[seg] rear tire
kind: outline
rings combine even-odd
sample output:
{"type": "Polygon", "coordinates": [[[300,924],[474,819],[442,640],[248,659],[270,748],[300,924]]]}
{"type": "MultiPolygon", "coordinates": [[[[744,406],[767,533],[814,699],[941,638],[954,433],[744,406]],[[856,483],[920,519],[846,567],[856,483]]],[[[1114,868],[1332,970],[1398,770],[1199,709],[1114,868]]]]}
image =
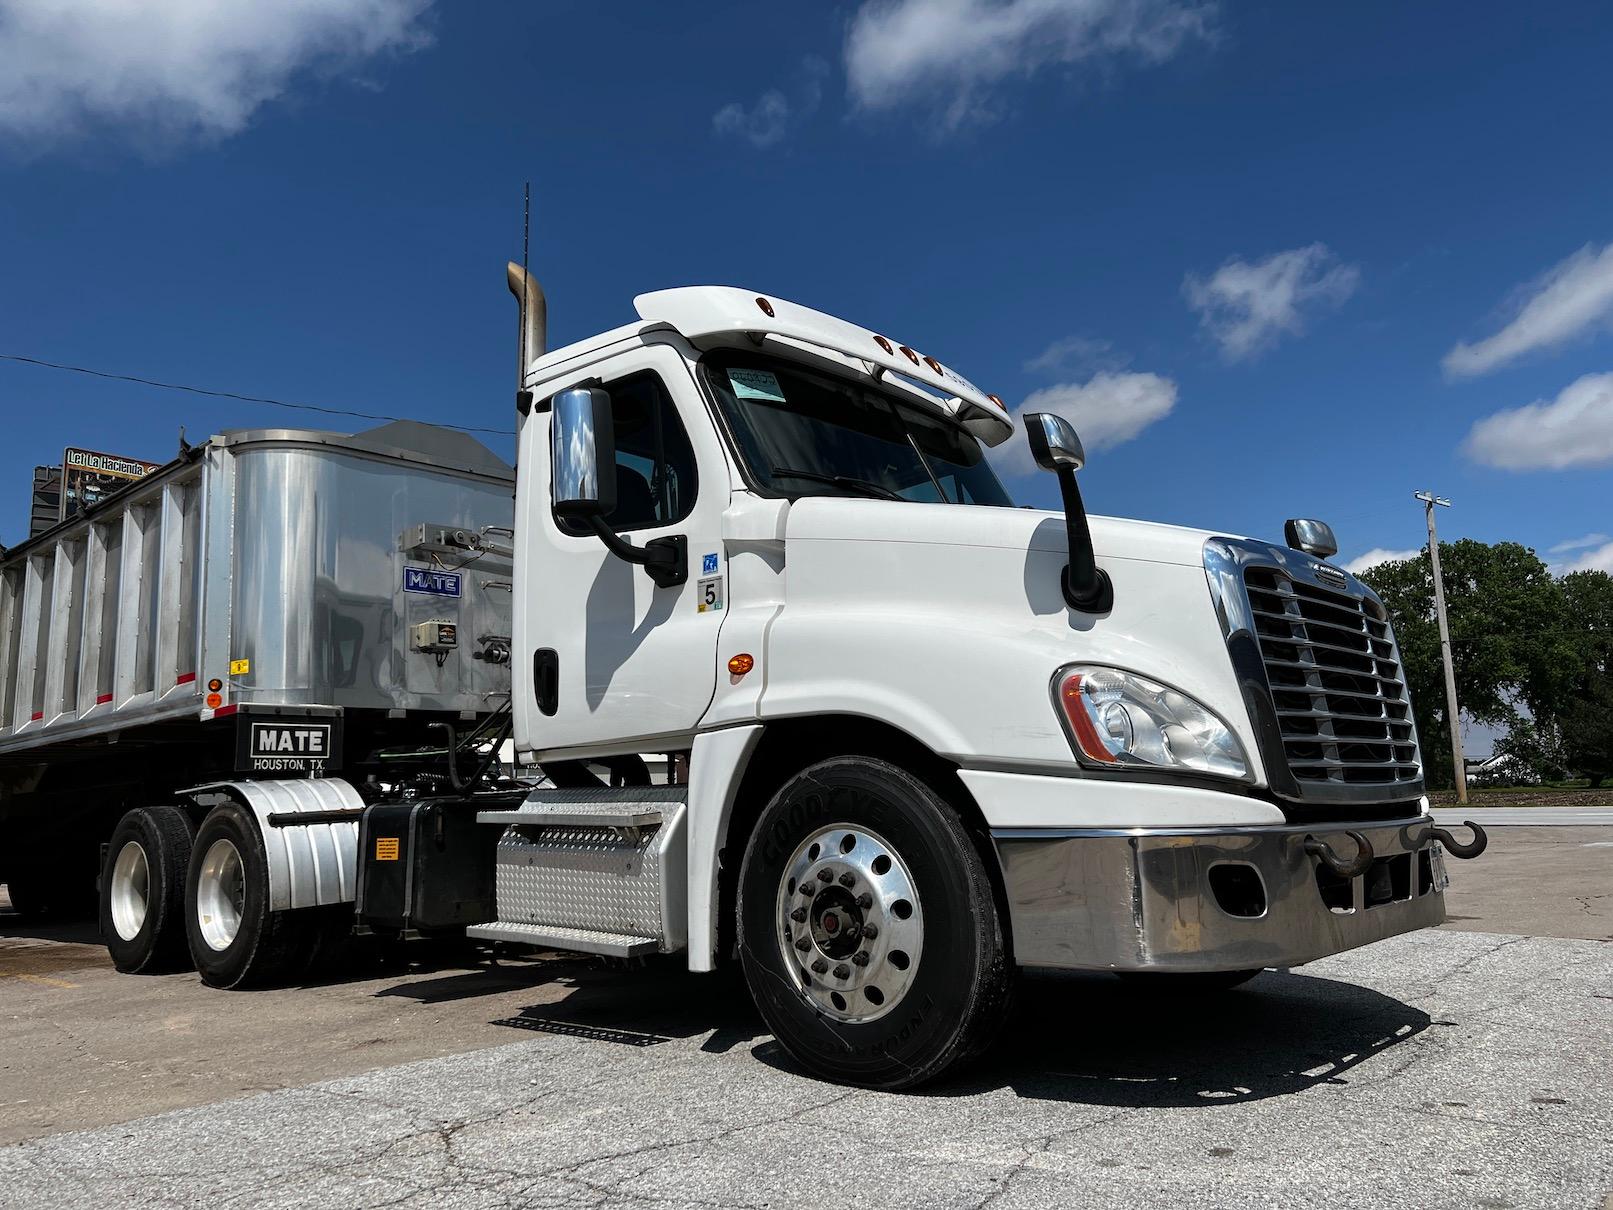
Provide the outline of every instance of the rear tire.
{"type": "Polygon", "coordinates": [[[309,960],[304,917],[294,912],[270,910],[267,859],[254,816],[240,805],[228,803],[213,808],[196,833],[186,878],[185,915],[189,954],[205,984],[224,989],[276,982],[297,975],[309,960]]]}
{"type": "Polygon", "coordinates": [[[740,875],[738,911],[742,961],[752,996],[775,1037],[802,1066],[823,1078],[868,1088],[895,1090],[921,1085],[988,1048],[1005,1016],[1015,975],[986,865],[955,810],[925,783],[888,762],[868,757],[838,757],[814,765],[784,784],[764,811],[748,843],[740,875]]]}
{"type": "Polygon", "coordinates": [[[186,932],[184,924],[185,884],[195,828],[188,816],[175,806],[159,806],[132,810],[123,816],[113,832],[101,881],[99,920],[101,934],[116,968],[123,973],[155,973],[186,967],[186,932]]]}

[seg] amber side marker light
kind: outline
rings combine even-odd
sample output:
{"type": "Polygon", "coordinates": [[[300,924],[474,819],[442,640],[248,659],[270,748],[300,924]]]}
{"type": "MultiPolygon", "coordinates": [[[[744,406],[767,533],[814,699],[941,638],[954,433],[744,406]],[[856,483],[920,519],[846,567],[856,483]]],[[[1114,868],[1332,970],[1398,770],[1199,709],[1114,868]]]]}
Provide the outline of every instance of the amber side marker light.
{"type": "Polygon", "coordinates": [[[755,300],[759,308],[769,317],[774,317],[775,313],[774,308],[768,299],[758,296],[755,300]]]}
{"type": "Polygon", "coordinates": [[[207,695],[205,699],[206,707],[210,709],[218,709],[222,704],[222,695],[216,692],[212,692],[207,695]]]}
{"type": "Polygon", "coordinates": [[[753,669],[755,662],[754,657],[748,653],[742,653],[732,656],[728,661],[727,666],[730,673],[735,676],[743,676],[753,669]]]}
{"type": "Polygon", "coordinates": [[[1102,763],[1117,763],[1115,757],[1108,749],[1101,738],[1083,700],[1082,679],[1081,674],[1072,674],[1063,683],[1060,696],[1062,706],[1081,751],[1089,759],[1102,763]]]}

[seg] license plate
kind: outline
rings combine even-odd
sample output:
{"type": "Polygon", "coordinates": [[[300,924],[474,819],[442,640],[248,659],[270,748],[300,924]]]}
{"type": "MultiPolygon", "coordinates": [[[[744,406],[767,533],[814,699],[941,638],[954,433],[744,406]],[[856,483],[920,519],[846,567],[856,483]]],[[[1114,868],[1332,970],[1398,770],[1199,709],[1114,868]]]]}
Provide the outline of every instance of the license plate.
{"type": "Polygon", "coordinates": [[[1442,892],[1449,887],[1449,879],[1444,858],[1442,846],[1436,841],[1430,845],[1430,865],[1432,877],[1433,891],[1442,892]]]}

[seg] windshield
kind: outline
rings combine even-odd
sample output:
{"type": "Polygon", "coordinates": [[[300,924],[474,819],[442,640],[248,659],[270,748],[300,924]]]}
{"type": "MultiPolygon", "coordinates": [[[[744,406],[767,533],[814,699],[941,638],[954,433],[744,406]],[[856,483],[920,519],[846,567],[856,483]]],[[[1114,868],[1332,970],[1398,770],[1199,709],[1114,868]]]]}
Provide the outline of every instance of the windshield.
{"type": "Polygon", "coordinates": [[[807,495],[864,496],[904,500],[1012,506],[976,438],[942,413],[913,404],[873,386],[810,370],[784,360],[723,352],[704,361],[705,373],[755,483],[766,491],[792,497],[807,495]]]}

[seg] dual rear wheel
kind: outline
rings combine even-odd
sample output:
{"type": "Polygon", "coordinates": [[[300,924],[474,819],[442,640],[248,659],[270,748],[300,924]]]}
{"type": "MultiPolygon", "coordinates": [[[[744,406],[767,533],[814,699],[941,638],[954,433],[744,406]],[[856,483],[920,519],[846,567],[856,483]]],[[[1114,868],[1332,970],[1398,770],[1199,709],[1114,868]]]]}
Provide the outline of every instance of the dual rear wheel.
{"type": "Polygon", "coordinates": [[[209,986],[229,988],[296,978],[343,930],[343,922],[327,910],[271,911],[267,859],[256,821],[244,807],[227,802],[212,809],[197,828],[184,810],[174,806],[143,807],[126,813],[114,832],[102,878],[100,920],[102,933],[117,970],[132,973],[155,973],[193,966],[209,986]]]}

